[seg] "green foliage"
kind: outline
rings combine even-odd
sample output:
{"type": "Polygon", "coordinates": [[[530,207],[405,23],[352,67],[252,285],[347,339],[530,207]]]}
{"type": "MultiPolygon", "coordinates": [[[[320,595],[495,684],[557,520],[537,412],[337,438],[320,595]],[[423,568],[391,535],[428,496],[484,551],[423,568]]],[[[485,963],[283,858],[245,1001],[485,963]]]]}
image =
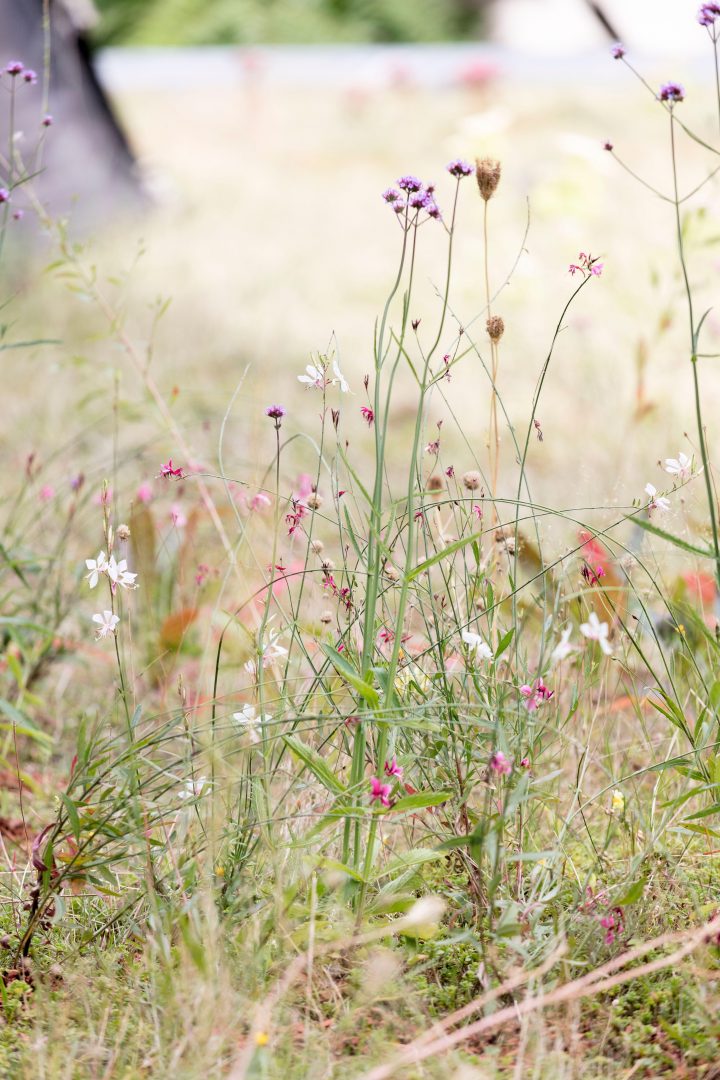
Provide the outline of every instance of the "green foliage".
{"type": "Polygon", "coordinates": [[[100,44],[194,45],[227,44],[343,42],[427,42],[475,36],[481,25],[482,0],[354,0],[350,3],[345,0],[98,0],[103,19],[96,38],[100,44]]]}

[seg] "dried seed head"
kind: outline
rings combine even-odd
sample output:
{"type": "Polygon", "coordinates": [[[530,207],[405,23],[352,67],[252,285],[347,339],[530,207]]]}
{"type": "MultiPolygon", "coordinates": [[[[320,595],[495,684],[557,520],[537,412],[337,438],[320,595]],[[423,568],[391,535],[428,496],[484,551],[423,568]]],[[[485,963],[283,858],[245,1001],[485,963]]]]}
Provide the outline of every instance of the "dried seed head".
{"type": "Polygon", "coordinates": [[[398,581],[400,576],[398,571],[391,563],[386,563],[384,569],[384,574],[387,579],[393,582],[398,581]]]}
{"type": "Polygon", "coordinates": [[[317,510],[322,506],[323,498],[318,492],[312,492],[305,498],[306,505],[312,510],[317,510]]]}
{"type": "Polygon", "coordinates": [[[320,618],[320,622],[325,625],[332,623],[333,616],[332,611],[326,610],[321,613],[320,618]]]}
{"type": "Polygon", "coordinates": [[[487,158],[476,159],[476,177],[481,197],[487,202],[494,194],[498,186],[501,175],[501,163],[495,159],[487,158]]]}
{"type": "Polygon", "coordinates": [[[465,488],[470,491],[476,491],[481,486],[481,476],[479,472],[475,471],[468,471],[462,475],[462,483],[465,488]]]}
{"type": "Polygon", "coordinates": [[[428,491],[435,493],[440,492],[444,486],[443,478],[438,474],[433,474],[428,478],[427,485],[428,491]]]}
{"type": "Polygon", "coordinates": [[[118,526],[116,534],[117,538],[122,541],[126,541],[130,539],[131,533],[129,526],[123,523],[118,526]]]}
{"type": "Polygon", "coordinates": [[[313,539],[310,543],[310,547],[314,554],[321,555],[324,549],[324,545],[322,541],[318,539],[313,539]]]}
{"type": "Polygon", "coordinates": [[[496,343],[500,340],[504,333],[505,327],[502,317],[496,315],[488,317],[486,325],[487,332],[491,340],[496,343]]]}
{"type": "Polygon", "coordinates": [[[335,568],[335,564],[330,558],[326,558],[321,561],[321,568],[327,573],[332,572],[335,568]]]}

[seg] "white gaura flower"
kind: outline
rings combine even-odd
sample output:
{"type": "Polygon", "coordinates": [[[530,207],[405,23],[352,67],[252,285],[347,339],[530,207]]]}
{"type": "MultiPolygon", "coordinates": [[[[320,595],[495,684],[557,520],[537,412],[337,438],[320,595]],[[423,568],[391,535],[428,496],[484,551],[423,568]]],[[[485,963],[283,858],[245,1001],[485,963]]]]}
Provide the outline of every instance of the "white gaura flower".
{"type": "Polygon", "coordinates": [[[116,627],[120,620],[118,616],[111,611],[107,610],[101,613],[97,613],[92,616],[92,621],[97,624],[96,634],[97,640],[114,635],[116,627]]]}
{"type": "Polygon", "coordinates": [[[606,622],[600,622],[596,612],[592,611],[587,622],[580,625],[580,632],[587,638],[598,642],[603,652],[608,656],[612,655],[613,651],[608,641],[609,627],[606,622]]]}
{"type": "Polygon", "coordinates": [[[326,383],[324,370],[320,367],[309,363],[306,367],[306,374],[298,376],[298,381],[305,384],[309,387],[315,387],[323,390],[326,383]]]}
{"type": "Polygon", "coordinates": [[[196,777],[198,778],[186,780],[178,794],[179,798],[186,800],[201,797],[204,788],[208,780],[204,777],[196,777]]]}
{"type": "Polygon", "coordinates": [[[481,635],[464,629],[461,636],[463,641],[468,647],[469,652],[474,653],[475,657],[479,659],[493,659],[493,652],[490,646],[484,640],[481,635]]]}
{"type": "Polygon", "coordinates": [[[671,504],[668,498],[663,496],[659,496],[656,489],[653,484],[649,483],[645,487],[645,493],[649,496],[648,511],[656,509],[665,511],[670,509],[671,504]]]}
{"type": "Polygon", "coordinates": [[[333,359],[332,367],[335,378],[333,380],[333,384],[338,383],[342,393],[349,393],[349,384],[341,372],[339,366],[337,359],[333,359]]]}
{"type": "Polygon", "coordinates": [[[689,479],[693,472],[693,458],[679,451],[677,459],[667,458],[664,467],[666,472],[677,477],[680,482],[689,479]]]}
{"type": "Polygon", "coordinates": [[[577,650],[577,646],[570,644],[569,640],[572,633],[572,625],[568,625],[563,631],[561,636],[561,640],[556,646],[551,655],[551,663],[555,664],[560,662],[573,652],[577,650]]]}
{"type": "Polygon", "coordinates": [[[135,581],[137,574],[127,571],[127,561],[123,559],[119,563],[115,561],[115,557],[111,555],[105,568],[109,578],[114,585],[119,585],[124,588],[137,588],[135,581]]]}
{"type": "Polygon", "coordinates": [[[246,730],[248,731],[250,738],[253,743],[257,743],[261,741],[261,735],[262,725],[270,721],[273,718],[267,714],[259,714],[253,705],[245,704],[241,711],[232,714],[234,720],[246,730]]]}
{"type": "Polygon", "coordinates": [[[89,583],[90,588],[95,588],[98,583],[100,574],[107,572],[108,560],[103,550],[98,554],[97,559],[88,559],[84,561],[89,572],[86,576],[89,583]]]}

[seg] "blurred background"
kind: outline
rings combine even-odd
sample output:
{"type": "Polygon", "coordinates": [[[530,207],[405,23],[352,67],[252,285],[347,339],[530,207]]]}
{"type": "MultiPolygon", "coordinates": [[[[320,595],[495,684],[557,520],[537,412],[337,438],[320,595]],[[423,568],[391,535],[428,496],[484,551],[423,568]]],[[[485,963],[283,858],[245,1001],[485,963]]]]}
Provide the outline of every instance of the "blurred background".
{"type": "MultiPolygon", "coordinates": [[[[675,78],[687,86],[682,118],[707,138],[716,138],[717,117],[712,46],[697,20],[694,0],[227,0],[1,0],[0,37],[8,54],[51,76],[17,94],[22,139],[31,144],[41,116],[52,114],[34,187],[51,218],[63,220],[169,400],[200,461],[215,462],[219,427],[231,393],[247,368],[229,427],[229,469],[246,478],[272,441],[261,411],[269,396],[292,409],[295,427],[317,428],[317,404],[296,381],[313,352],[335,348],[355,395],[347,409],[348,435],[363,451],[371,446],[360,415],[363,376],[372,369],[373,322],[393,279],[400,231],[379,194],[403,172],[436,182],[438,203],[447,209],[453,187],[443,168],[450,158],[490,155],[502,160],[503,178],[491,206],[491,278],[506,325],[499,381],[512,422],[522,425],[553,330],[571,287],[568,266],[582,249],[602,257],[606,272],[585,291],[562,332],[540,412],[545,439],[532,449],[537,499],[565,503],[631,502],[648,482],[667,486],[657,461],[687,448],[692,412],[681,282],[673,249],[673,208],[633,180],[602,147],[608,139],[626,165],[664,193],[672,191],[667,117],[650,92],[610,52],[618,37],[651,87],[675,78]]],[[[41,268],[57,258],[57,232],[41,228],[31,200],[17,192],[27,214],[10,228],[16,335],[57,341],[30,351],[25,363],[43,394],[9,390],[5,450],[21,461],[38,433],[67,426],[87,401],[110,412],[120,378],[126,446],[146,440],[148,463],[174,448],[141,426],[142,391],[123,364],[123,349],[75,282],[66,294],[54,274],[31,272],[23,253],[41,268]]],[[[469,468],[468,448],[484,456],[490,394],[482,373],[468,361],[456,374],[428,424],[444,419],[444,463],[469,468]]],[[[482,205],[471,179],[462,187],[448,348],[459,324],[474,328],[483,347],[482,205]]],[[[718,267],[715,181],[709,182],[685,213],[695,285],[710,307],[718,267]]],[[[414,311],[430,335],[439,314],[437,292],[444,275],[445,231],[431,221],[422,231],[414,311]]],[[[703,150],[689,140],[681,148],[680,188],[688,192],[715,167],[703,150]]],[[[415,409],[409,380],[398,399],[398,448],[415,409]]],[[[111,450],[86,433],[82,452],[99,475],[111,450]]],[[[703,385],[710,406],[720,403],[718,382],[711,368],[703,385]]],[[[720,320],[709,316],[707,352],[716,352],[720,320]]],[[[507,448],[504,466],[508,478],[515,466],[507,448]]]]}

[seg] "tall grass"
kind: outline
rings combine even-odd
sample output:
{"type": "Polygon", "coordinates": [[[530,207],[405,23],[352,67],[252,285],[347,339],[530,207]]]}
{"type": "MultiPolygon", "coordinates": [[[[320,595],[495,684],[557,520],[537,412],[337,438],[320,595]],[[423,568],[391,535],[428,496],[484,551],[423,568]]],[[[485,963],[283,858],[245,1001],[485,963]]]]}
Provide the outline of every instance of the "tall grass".
{"type": "MultiPolygon", "coordinates": [[[[717,602],[720,566],[713,467],[699,381],[705,316],[696,317],[684,204],[714,179],[684,194],[678,175],[679,133],[716,155],[711,136],[695,134],[681,121],[682,87],[645,85],[669,116],[672,195],[642,181],[669,204],[689,323],[690,390],[696,406],[696,450],[665,461],[666,490],[630,494],[625,506],[565,505],[543,506],[531,494],[544,436],[539,407],[569,313],[580,306],[588,318],[610,254],[571,253],[568,281],[528,382],[525,417],[506,407],[500,351],[513,347],[492,265],[492,201],[503,186],[499,161],[451,162],[439,189],[406,175],[383,194],[397,253],[363,385],[348,385],[337,340],[298,373],[309,406],[301,412],[268,395],[264,418],[273,451],[252,473],[233,475],[226,441],[252,370],[243,374],[221,424],[216,463],[198,462],[168,399],[86,252],[46,212],[33,193],[33,168],[11,143],[4,160],[4,242],[19,191],[57,246],[51,272],[95,308],[158,427],[160,440],[128,457],[121,449],[123,408],[116,379],[106,455],[91,481],[76,473],[69,497],[59,498],[34,456],[4,489],[1,543],[3,607],[2,767],[15,784],[16,846],[5,867],[8,963],[0,988],[5,1019],[36,1042],[8,1039],[8,1060],[26,1075],[64,1075],[57,1046],[40,1034],[57,1021],[63,1047],[81,1027],[72,995],[79,992],[88,1017],[98,1017],[82,963],[118,962],[121,984],[144,996],[115,1013],[112,989],[102,988],[115,1020],[90,1039],[110,1075],[327,1075],[333,1066],[379,1078],[416,1061],[419,1075],[445,1075],[437,1054],[498,1027],[519,1029],[511,1070],[554,1067],[532,1024],[541,1012],[599,997],[618,986],[647,986],[670,1050],[694,1067],[716,1049],[717,885],[705,886],[704,866],[715,866],[720,785],[717,602]],[[483,301],[463,318],[453,300],[453,253],[468,199],[483,199],[483,301]],[[462,366],[473,370],[478,410],[489,417],[487,445],[474,445],[458,423],[445,389],[462,366]],[[445,233],[435,311],[415,309],[429,230],[445,233]],[[681,535],[663,527],[662,513],[700,485],[707,518],[681,535]],[[78,670],[72,714],[60,738],[48,730],[46,696],[78,670]],[[710,985],[695,977],[668,1005],[672,966],[701,954],[710,985]],[[398,439],[397,388],[409,379],[414,394],[412,426],[398,439]],[[408,1023],[413,1041],[396,1062],[388,1047],[398,1036],[389,1017],[408,1023]],[[668,577],[665,551],[688,561],[684,577],[668,577]],[[446,1015],[430,1029],[421,989],[446,1015]],[[383,1005],[374,1040],[370,1003],[383,1005]],[[192,1028],[193,1000],[208,1011],[192,1028]],[[54,777],[48,789],[33,772],[54,777]]],[[[8,69],[1,77],[10,103],[34,81],[8,69]]],[[[579,1013],[554,1011],[551,1024],[581,1026],[579,1013]]],[[[720,12],[705,4],[714,55],[720,12]]],[[[611,1051],[624,1069],[633,1051],[614,1042],[611,1051]]],[[[75,461],[76,446],[55,447],[57,458],[75,461]]],[[[90,1051],[76,1075],[97,1075],[90,1051]]],[[[4,352],[28,346],[9,337],[4,352]]]]}

